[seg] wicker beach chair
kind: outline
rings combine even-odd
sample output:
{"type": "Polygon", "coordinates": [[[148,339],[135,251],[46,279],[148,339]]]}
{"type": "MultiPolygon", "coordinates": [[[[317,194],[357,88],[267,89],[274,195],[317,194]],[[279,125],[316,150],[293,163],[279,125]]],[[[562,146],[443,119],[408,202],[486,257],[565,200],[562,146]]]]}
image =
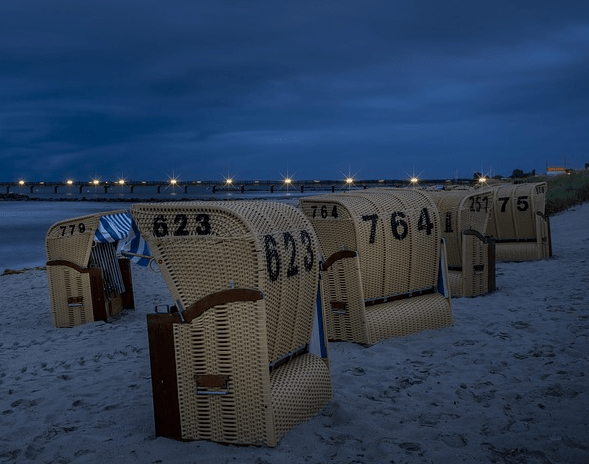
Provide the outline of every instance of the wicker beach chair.
{"type": "Polygon", "coordinates": [[[329,340],[351,341],[364,344],[371,344],[388,337],[405,335],[427,329],[439,328],[451,325],[453,321],[450,297],[446,280],[446,264],[439,265],[445,255],[440,229],[438,209],[432,199],[421,191],[406,189],[370,189],[336,194],[313,196],[299,199],[300,207],[311,222],[317,234],[325,260],[322,280],[324,288],[323,296],[329,340]]]}
{"type": "Polygon", "coordinates": [[[493,189],[477,190],[430,190],[426,191],[436,203],[440,212],[442,229],[442,235],[446,244],[449,280],[452,297],[473,297],[495,291],[495,247],[494,240],[487,235],[487,226],[492,210],[494,202],[494,193],[493,189]]]}
{"type": "Polygon", "coordinates": [[[550,225],[549,217],[545,215],[545,209],[547,185],[544,181],[538,183],[506,184],[495,187],[495,203],[487,230],[489,235],[493,236],[496,242],[496,259],[502,261],[522,261],[543,259],[552,256],[550,225]]]}
{"type": "Polygon", "coordinates": [[[129,260],[116,254],[116,242],[102,242],[96,240],[96,234],[99,230],[101,218],[116,218],[125,216],[129,219],[126,211],[120,210],[94,214],[60,221],[49,228],[46,237],[47,272],[48,276],[52,313],[52,322],[55,327],[72,327],[95,321],[106,321],[126,309],[134,308],[133,291],[129,260]]]}
{"type": "Polygon", "coordinates": [[[296,207],[280,203],[243,201],[139,204],[132,206],[131,211],[161,270],[178,312],[148,314],[148,321],[156,434],[182,440],[208,440],[225,443],[275,445],[288,430],[315,415],[331,399],[331,382],[321,311],[317,304],[319,273],[319,251],[317,239],[308,221],[296,207]]]}

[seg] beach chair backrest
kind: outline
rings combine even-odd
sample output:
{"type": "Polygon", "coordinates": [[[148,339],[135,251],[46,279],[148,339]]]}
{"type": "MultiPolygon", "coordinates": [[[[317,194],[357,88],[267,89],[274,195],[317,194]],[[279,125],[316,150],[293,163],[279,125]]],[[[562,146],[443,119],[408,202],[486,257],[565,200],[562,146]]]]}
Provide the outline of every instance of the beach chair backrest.
{"type": "Polygon", "coordinates": [[[513,240],[538,239],[538,215],[544,216],[545,211],[547,184],[543,182],[537,183],[507,184],[495,187],[495,202],[491,221],[487,231],[498,240],[513,240]]]}
{"type": "Polygon", "coordinates": [[[273,362],[298,349],[309,341],[313,325],[319,270],[319,246],[311,225],[298,209],[289,204],[258,201],[222,201],[218,202],[198,202],[139,204],[132,205],[131,212],[142,235],[148,243],[175,302],[185,309],[210,294],[233,288],[248,288],[262,291],[265,299],[268,360],[273,362]]]}
{"type": "Polygon", "coordinates": [[[45,245],[48,260],[61,260],[70,262],[83,267],[88,265],[94,241],[95,233],[98,228],[101,216],[110,213],[98,213],[67,219],[56,223],[50,227],[46,235],[45,245]]]}
{"type": "Polygon", "coordinates": [[[422,191],[410,189],[366,189],[335,194],[319,195],[300,199],[301,208],[312,224],[319,238],[323,254],[326,258],[343,249],[358,251],[364,298],[367,300],[402,294],[435,287],[437,283],[441,245],[439,214],[434,201],[422,191]]]}
{"type": "Polygon", "coordinates": [[[56,223],[49,228],[45,240],[48,276],[52,311],[53,325],[57,327],[71,327],[98,320],[106,320],[124,309],[134,307],[130,271],[127,260],[117,258],[115,243],[98,243],[95,238],[100,227],[101,218],[126,214],[126,210],[118,210],[97,213],[68,219],[56,223]]]}
{"type": "Polygon", "coordinates": [[[494,205],[494,193],[493,189],[475,190],[465,190],[456,189],[450,190],[426,191],[435,201],[440,213],[442,236],[446,243],[448,266],[462,266],[462,250],[463,232],[467,230],[474,230],[484,237],[487,233],[487,227],[494,205]]]}

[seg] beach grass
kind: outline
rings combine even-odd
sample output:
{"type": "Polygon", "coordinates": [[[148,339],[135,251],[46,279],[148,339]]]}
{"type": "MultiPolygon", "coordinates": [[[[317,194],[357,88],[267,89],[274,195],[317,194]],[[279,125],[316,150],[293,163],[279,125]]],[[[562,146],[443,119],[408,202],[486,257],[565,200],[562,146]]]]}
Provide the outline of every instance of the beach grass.
{"type": "Polygon", "coordinates": [[[548,187],[546,197],[546,204],[545,213],[550,216],[566,210],[575,205],[581,204],[589,201],[589,170],[570,170],[567,175],[547,176],[537,176],[526,178],[524,182],[547,182],[548,187]]]}

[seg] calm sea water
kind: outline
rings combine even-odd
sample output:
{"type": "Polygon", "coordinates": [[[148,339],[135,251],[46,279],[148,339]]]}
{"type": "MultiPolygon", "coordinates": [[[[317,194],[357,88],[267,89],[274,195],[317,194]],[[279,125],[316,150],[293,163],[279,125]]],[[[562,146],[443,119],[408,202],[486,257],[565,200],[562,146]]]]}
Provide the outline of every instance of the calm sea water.
{"type": "MultiPolygon", "coordinates": [[[[152,198],[168,201],[173,201],[185,198],[196,199],[258,199],[262,198],[280,201],[294,201],[302,195],[280,191],[272,195],[268,193],[245,194],[229,192],[218,192],[213,196],[174,194],[168,194],[152,195],[123,194],[105,197],[99,195],[95,198],[103,201],[0,201],[0,274],[6,269],[21,269],[31,267],[42,266],[46,263],[45,238],[48,228],[59,221],[88,214],[123,209],[129,210],[131,202],[122,200],[133,198],[133,202],[140,201],[148,201],[152,198]]],[[[67,200],[76,199],[80,200],[87,195],[71,194],[61,197],[67,200]]]]}
{"type": "Polygon", "coordinates": [[[129,208],[130,203],[116,202],[108,203],[94,202],[0,201],[0,273],[7,269],[19,269],[44,265],[46,261],[45,248],[45,236],[50,226],[59,221],[98,212],[129,208]]]}

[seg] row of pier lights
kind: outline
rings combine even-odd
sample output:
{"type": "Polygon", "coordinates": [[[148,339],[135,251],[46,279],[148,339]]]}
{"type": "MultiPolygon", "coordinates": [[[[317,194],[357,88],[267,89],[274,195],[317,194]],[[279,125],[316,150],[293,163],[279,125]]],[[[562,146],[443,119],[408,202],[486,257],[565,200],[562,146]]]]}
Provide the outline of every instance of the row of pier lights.
{"type": "MultiPolygon", "coordinates": [[[[56,195],[59,187],[78,187],[79,193],[83,193],[83,189],[86,187],[102,188],[105,194],[112,188],[117,187],[128,187],[133,194],[135,187],[148,186],[156,187],[157,193],[161,193],[161,188],[183,188],[186,194],[189,186],[209,186],[214,194],[218,188],[239,188],[243,193],[245,189],[245,185],[236,186],[234,180],[230,178],[226,178],[222,183],[218,183],[211,181],[193,181],[181,183],[179,180],[173,178],[166,182],[160,181],[144,181],[138,182],[121,179],[114,182],[102,182],[96,179],[88,182],[79,182],[69,179],[64,182],[35,182],[29,183],[24,180],[20,180],[16,183],[1,183],[6,189],[6,194],[10,193],[11,187],[29,188],[30,193],[33,193],[35,188],[46,187],[52,188],[56,195]]],[[[287,189],[294,188],[295,182],[293,179],[287,177],[282,180],[282,186],[286,186],[287,189]]],[[[344,186],[350,188],[354,186],[356,181],[353,177],[348,177],[343,180],[344,186]]],[[[417,177],[412,177],[404,181],[411,186],[418,186],[420,181],[417,177]]],[[[320,181],[310,181],[306,182],[300,181],[300,192],[304,192],[305,185],[313,182],[318,183],[324,183],[320,181]]],[[[264,184],[268,184],[270,192],[274,194],[275,182],[265,181],[264,184]]],[[[487,178],[483,176],[478,179],[479,184],[487,183],[487,178]]],[[[262,185],[261,181],[248,181],[247,183],[251,185],[262,185]]],[[[330,189],[335,192],[335,186],[332,181],[325,181],[332,184],[330,189]]],[[[385,183],[386,181],[380,180],[376,183],[385,183]]]]}

